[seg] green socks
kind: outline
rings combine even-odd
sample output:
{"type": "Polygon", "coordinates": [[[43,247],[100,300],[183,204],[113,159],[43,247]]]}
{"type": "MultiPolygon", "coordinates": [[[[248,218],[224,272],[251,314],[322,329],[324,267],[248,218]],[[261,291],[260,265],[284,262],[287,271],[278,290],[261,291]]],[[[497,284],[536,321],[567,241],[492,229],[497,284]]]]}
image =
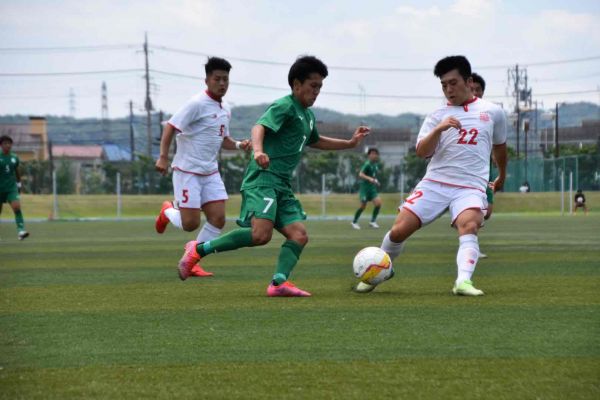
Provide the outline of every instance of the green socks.
{"type": "Polygon", "coordinates": [[[196,249],[199,255],[203,257],[209,254],[233,250],[244,247],[253,247],[252,232],[252,228],[239,228],[241,229],[236,229],[214,239],[197,245],[196,249]]]}
{"type": "Polygon", "coordinates": [[[359,208],[355,213],[353,223],[356,223],[359,219],[361,215],[364,210],[365,209],[359,208]]]}
{"type": "Polygon", "coordinates": [[[303,248],[299,243],[292,240],[286,240],[281,247],[277,265],[276,271],[273,277],[273,282],[277,285],[281,284],[287,280],[298,261],[303,248]]]}
{"type": "Polygon", "coordinates": [[[24,229],[24,219],[23,214],[21,210],[20,210],[16,212],[15,213],[15,220],[17,227],[17,228],[19,231],[23,231],[24,229]]]}
{"type": "Polygon", "coordinates": [[[380,207],[375,207],[373,210],[371,222],[375,222],[378,215],[381,207],[379,206],[380,207]]]}

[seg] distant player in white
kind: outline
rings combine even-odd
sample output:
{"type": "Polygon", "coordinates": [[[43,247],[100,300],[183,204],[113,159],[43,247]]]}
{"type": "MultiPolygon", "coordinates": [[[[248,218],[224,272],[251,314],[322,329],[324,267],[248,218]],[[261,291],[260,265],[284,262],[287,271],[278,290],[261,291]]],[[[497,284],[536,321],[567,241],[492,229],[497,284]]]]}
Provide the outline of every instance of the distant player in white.
{"type": "MultiPolygon", "coordinates": [[[[249,140],[235,141],[230,137],[229,126],[231,118],[231,109],[223,99],[228,89],[231,64],[222,58],[210,57],[205,65],[207,89],[191,98],[182,108],[175,113],[164,127],[160,147],[160,156],[155,165],[157,170],[164,175],[168,172],[169,161],[168,154],[173,137],[176,136],[177,149],[171,166],[173,170],[173,183],[175,202],[165,201],[155,223],[155,228],[158,233],[163,233],[169,221],[175,226],[186,231],[193,231],[199,227],[201,219],[200,210],[204,212],[207,220],[198,234],[197,241],[203,242],[219,236],[225,223],[225,202],[228,198],[223,182],[219,173],[217,159],[220,148],[249,150],[251,146],[249,140]]],[[[192,271],[193,276],[212,276],[212,273],[204,271],[198,264],[192,271]]]]}
{"type": "MultiPolygon", "coordinates": [[[[432,222],[449,209],[453,226],[458,230],[459,246],[456,259],[458,273],[453,289],[454,294],[472,296],[484,295],[482,291],[474,287],[471,280],[479,255],[477,234],[487,208],[486,191],[489,175],[490,154],[492,150],[500,173],[492,184],[494,191],[502,188],[506,175],[507,152],[506,147],[506,116],[499,106],[474,96],[471,89],[471,67],[465,56],[452,56],[439,60],[434,69],[434,74],[440,78],[443,92],[449,103],[427,116],[418,135],[416,151],[418,156],[431,159],[425,175],[402,205],[392,228],[384,237],[381,247],[393,260],[401,253],[405,242],[419,228],[432,222]]],[[[360,282],[354,289],[358,292],[369,292],[376,287],[360,282]]]]}

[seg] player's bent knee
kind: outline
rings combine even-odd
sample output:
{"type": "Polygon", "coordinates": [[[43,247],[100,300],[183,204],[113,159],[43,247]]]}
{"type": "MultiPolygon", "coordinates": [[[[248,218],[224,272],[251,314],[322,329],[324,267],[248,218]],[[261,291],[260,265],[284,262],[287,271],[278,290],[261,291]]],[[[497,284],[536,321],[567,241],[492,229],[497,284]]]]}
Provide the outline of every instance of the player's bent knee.
{"type": "Polygon", "coordinates": [[[191,232],[195,230],[199,227],[199,223],[197,222],[192,222],[182,221],[182,226],[183,230],[187,232],[191,232]]]}
{"type": "Polygon", "coordinates": [[[272,232],[262,231],[254,231],[253,230],[252,235],[253,244],[259,246],[269,243],[272,237],[272,232]]]}

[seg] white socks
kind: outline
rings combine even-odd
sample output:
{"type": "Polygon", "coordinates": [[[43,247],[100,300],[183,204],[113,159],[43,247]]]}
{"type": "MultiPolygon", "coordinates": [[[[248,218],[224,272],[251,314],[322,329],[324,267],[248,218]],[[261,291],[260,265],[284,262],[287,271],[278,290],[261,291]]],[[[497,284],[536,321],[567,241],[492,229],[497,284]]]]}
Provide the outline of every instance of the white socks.
{"type": "Polygon", "coordinates": [[[219,236],[222,230],[212,225],[208,222],[205,222],[197,237],[197,241],[200,243],[208,241],[213,239],[219,236]]]}
{"type": "Polygon", "coordinates": [[[402,253],[404,246],[404,242],[397,243],[390,240],[390,232],[388,231],[384,237],[381,245],[381,249],[385,251],[390,257],[392,261],[400,254],[402,253]]]}
{"type": "Polygon", "coordinates": [[[182,224],[180,211],[173,207],[165,210],[164,213],[170,221],[174,226],[180,229],[183,229],[182,224]]]}
{"type": "Polygon", "coordinates": [[[459,246],[456,259],[458,272],[456,284],[459,284],[466,280],[470,280],[474,272],[479,256],[479,248],[477,235],[471,234],[467,234],[459,237],[459,246]]]}

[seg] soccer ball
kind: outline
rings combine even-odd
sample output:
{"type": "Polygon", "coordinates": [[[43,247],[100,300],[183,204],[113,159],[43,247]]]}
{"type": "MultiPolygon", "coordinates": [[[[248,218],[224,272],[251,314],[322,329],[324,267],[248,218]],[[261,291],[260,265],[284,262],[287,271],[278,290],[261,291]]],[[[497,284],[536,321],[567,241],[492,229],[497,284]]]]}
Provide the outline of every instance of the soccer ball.
{"type": "Polygon", "coordinates": [[[377,247],[366,247],[358,252],[355,257],[353,263],[353,267],[354,275],[363,282],[372,285],[376,285],[388,279],[393,273],[393,269],[391,260],[388,254],[383,250],[377,247]]]}

